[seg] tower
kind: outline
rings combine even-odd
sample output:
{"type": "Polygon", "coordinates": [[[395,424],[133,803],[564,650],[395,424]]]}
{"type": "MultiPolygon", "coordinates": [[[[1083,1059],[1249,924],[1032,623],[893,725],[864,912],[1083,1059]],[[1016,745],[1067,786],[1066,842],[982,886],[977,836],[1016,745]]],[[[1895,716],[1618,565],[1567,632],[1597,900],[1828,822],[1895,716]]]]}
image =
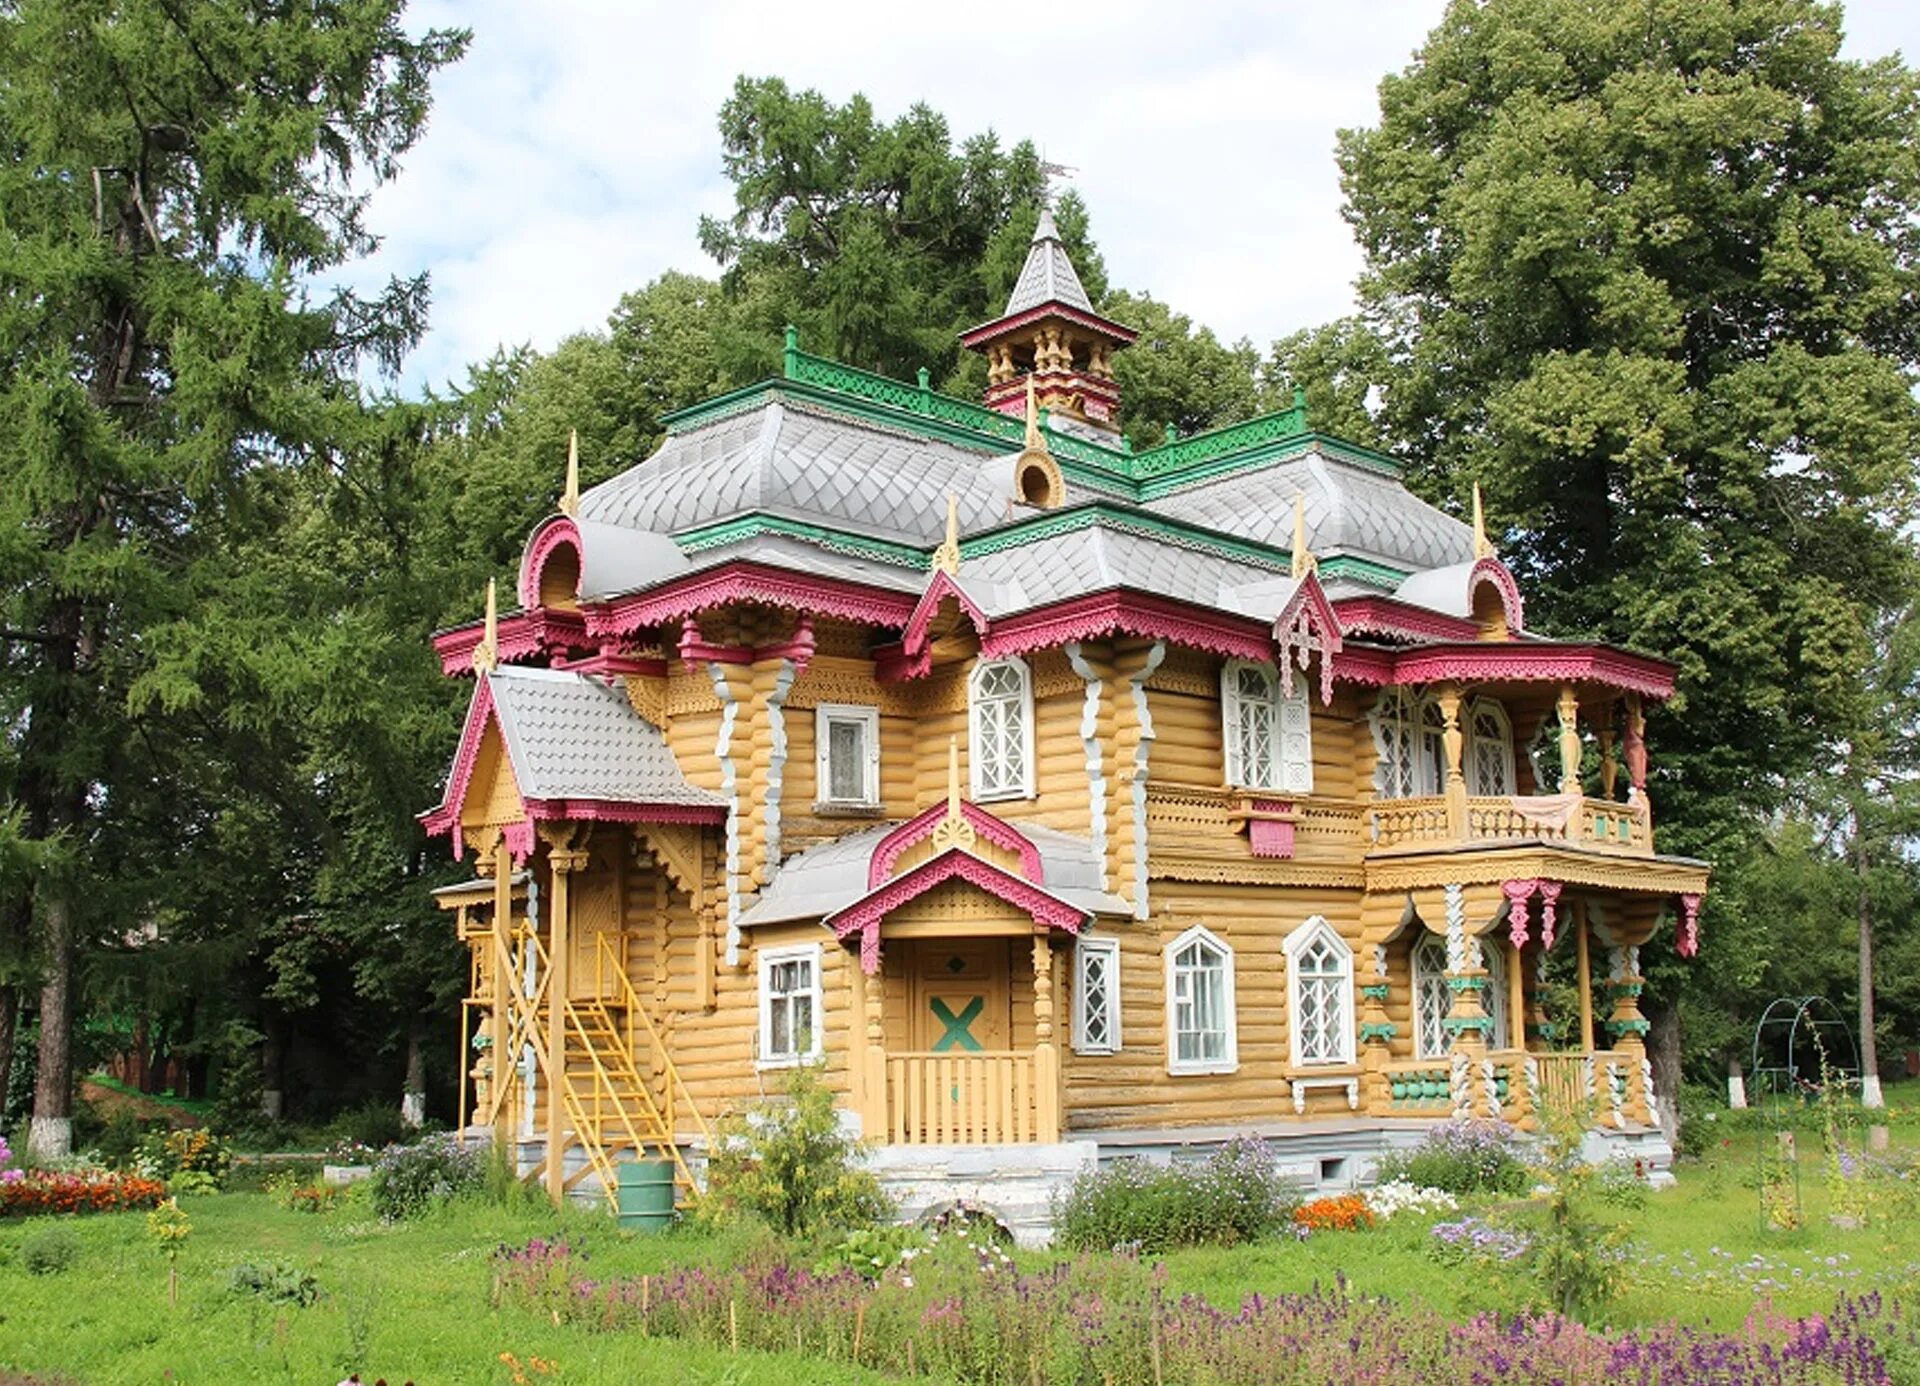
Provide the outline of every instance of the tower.
{"type": "Polygon", "coordinates": [[[1025,412],[1029,376],[1041,406],[1058,422],[1077,420],[1105,433],[1118,434],[1119,393],[1111,367],[1113,353],[1135,341],[1138,332],[1095,313],[1058,232],[1051,210],[1043,205],[1023,269],[1001,316],[961,334],[961,345],[986,355],[990,379],[983,399],[990,408],[1017,416],[1025,412]]]}

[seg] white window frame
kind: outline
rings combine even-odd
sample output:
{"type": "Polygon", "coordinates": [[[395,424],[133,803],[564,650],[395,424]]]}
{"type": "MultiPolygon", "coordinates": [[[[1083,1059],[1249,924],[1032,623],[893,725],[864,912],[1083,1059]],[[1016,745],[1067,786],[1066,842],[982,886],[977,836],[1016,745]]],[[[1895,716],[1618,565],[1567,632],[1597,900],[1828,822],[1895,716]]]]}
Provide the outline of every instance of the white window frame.
{"type": "Polygon", "coordinates": [[[880,806],[880,746],[878,709],[870,706],[823,703],[816,707],[816,802],[824,806],[855,808],[880,806]],[[864,729],[865,747],[861,796],[853,799],[836,798],[832,793],[831,756],[831,726],[835,722],[860,724],[864,729]]]}
{"type": "Polygon", "coordinates": [[[823,1054],[824,1013],[823,1009],[822,946],[816,943],[761,949],[758,953],[758,1007],[757,1066],[762,1069],[792,1067],[820,1059],[823,1054]],[[784,1054],[771,1052],[774,997],[771,988],[771,974],[776,965],[805,961],[809,966],[810,984],[805,993],[809,998],[813,1020],[807,1038],[807,1049],[784,1054]]]}
{"type": "Polygon", "coordinates": [[[1391,687],[1383,689],[1370,716],[1376,752],[1375,792],[1381,799],[1400,799],[1418,796],[1420,792],[1416,740],[1419,710],[1418,701],[1403,688],[1391,687]]]}
{"type": "Polygon", "coordinates": [[[1117,937],[1083,935],[1076,940],[1073,987],[1072,1041],[1075,1053],[1101,1055],[1119,1052],[1122,1047],[1121,1022],[1121,956],[1120,941],[1117,937]],[[1097,957],[1102,960],[1106,971],[1104,1018],[1107,1034],[1105,1041],[1097,1042],[1088,1038],[1088,988],[1086,982],[1086,969],[1090,960],[1097,957]]]}
{"type": "Polygon", "coordinates": [[[1291,1063],[1294,1069],[1336,1067],[1355,1063],[1355,1028],[1356,1024],[1353,953],[1351,946],[1323,916],[1314,915],[1291,932],[1282,944],[1287,963],[1289,1018],[1288,1028],[1291,1063]],[[1333,1055],[1303,1056],[1301,1040],[1302,989],[1306,980],[1299,968],[1300,955],[1322,940],[1330,941],[1341,965],[1337,980],[1337,999],[1340,1010],[1339,1022],[1335,1030],[1338,1048],[1333,1055]]]}
{"type": "MultiPolygon", "coordinates": [[[[1412,987],[1412,1025],[1416,1058],[1424,1060],[1445,1059],[1451,1052],[1451,1039],[1441,1025],[1438,1036],[1430,1035],[1422,1025],[1423,993],[1432,989],[1444,1003],[1439,1013],[1443,1017],[1451,1010],[1451,995],[1446,986],[1445,939],[1428,931],[1424,937],[1415,940],[1408,953],[1412,987]],[[1430,960],[1438,956],[1439,968],[1432,967],[1430,960]]],[[[1489,976],[1484,1009],[1495,1024],[1487,1046],[1494,1051],[1510,1048],[1506,955],[1496,939],[1480,939],[1482,965],[1489,976]]]]}
{"type": "Polygon", "coordinates": [[[1466,714],[1467,742],[1466,759],[1469,772],[1469,794],[1481,797],[1511,796],[1518,792],[1511,721],[1502,703],[1495,698],[1483,697],[1473,701],[1468,707],[1466,714]],[[1482,752],[1488,739],[1480,734],[1479,723],[1483,716],[1492,718],[1501,729],[1497,739],[1500,758],[1498,769],[1501,776],[1501,785],[1490,788],[1486,787],[1480,776],[1482,752]]]}
{"type": "Polygon", "coordinates": [[[1292,694],[1286,694],[1274,664],[1234,658],[1223,663],[1220,676],[1222,723],[1226,781],[1232,787],[1290,794],[1311,794],[1313,790],[1313,765],[1310,706],[1306,679],[1295,679],[1292,694]],[[1262,678],[1266,691],[1254,708],[1264,722],[1268,749],[1268,773],[1264,780],[1248,768],[1237,730],[1250,701],[1241,688],[1241,675],[1250,671],[1262,678]]]}
{"type": "Polygon", "coordinates": [[[1034,706],[1031,671],[1026,662],[1016,657],[977,661],[968,678],[968,709],[970,798],[977,803],[1035,797],[1034,722],[1034,706]],[[1022,759],[1022,775],[1018,784],[988,785],[983,780],[984,761],[979,752],[983,739],[981,722],[985,704],[978,694],[979,685],[988,672],[1000,668],[1014,669],[1018,674],[1021,688],[1015,698],[995,697],[994,703],[1017,701],[1022,759]]]}
{"type": "Polygon", "coordinates": [[[1233,947],[1202,925],[1194,925],[1164,947],[1166,1014],[1167,1071],[1174,1075],[1221,1074],[1237,1071],[1238,1066],[1235,979],[1236,966],[1233,947]],[[1180,998],[1176,958],[1195,944],[1201,944],[1220,955],[1223,981],[1221,1001],[1224,1019],[1224,1040],[1222,1057],[1210,1059],[1180,1059],[1179,1054],[1177,1020],[1180,998]]]}

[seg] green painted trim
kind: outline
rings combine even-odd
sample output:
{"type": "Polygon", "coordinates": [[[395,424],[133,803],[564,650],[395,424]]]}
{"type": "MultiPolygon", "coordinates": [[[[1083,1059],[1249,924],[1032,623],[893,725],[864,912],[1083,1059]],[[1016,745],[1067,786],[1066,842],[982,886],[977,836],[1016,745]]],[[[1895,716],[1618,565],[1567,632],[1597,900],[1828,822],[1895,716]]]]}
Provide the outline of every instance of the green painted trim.
{"type": "Polygon", "coordinates": [[[676,544],[686,553],[696,553],[762,535],[780,535],[815,543],[827,549],[920,570],[930,567],[930,549],[755,512],[687,530],[674,536],[676,544]]]}
{"type": "Polygon", "coordinates": [[[1447,1017],[1442,1020],[1443,1027],[1449,1034],[1456,1035],[1475,1030],[1484,1036],[1491,1034],[1495,1024],[1491,1017],[1465,1017],[1461,1018],[1447,1017]]]}
{"type": "Polygon", "coordinates": [[[1456,975],[1445,978],[1446,985],[1449,990],[1456,993],[1471,991],[1484,991],[1490,989],[1490,979],[1485,975],[1456,975]]]}
{"type": "Polygon", "coordinates": [[[1383,1023],[1363,1023],[1359,1030],[1359,1038],[1361,1042],[1380,1041],[1391,1041],[1396,1035],[1396,1026],[1390,1022],[1383,1023]]]}
{"type": "Polygon", "coordinates": [[[1278,441],[1288,441],[1307,435],[1305,407],[1296,406],[1169,441],[1132,457],[1132,474],[1142,481],[1184,472],[1218,458],[1232,456],[1278,441]]]}
{"type": "Polygon", "coordinates": [[[1364,999],[1386,1001],[1390,999],[1390,985],[1385,983],[1363,985],[1358,989],[1359,995],[1364,999]]]}
{"type": "Polygon", "coordinates": [[[961,540],[962,558],[975,557],[998,552],[1089,528],[1101,527],[1137,534],[1279,572],[1290,572],[1291,558],[1288,551],[1227,535],[1200,526],[1104,500],[1093,500],[1012,522],[961,540]]]}
{"type": "Polygon", "coordinates": [[[1604,1023],[1606,1028],[1616,1036],[1630,1034],[1644,1037],[1650,1032],[1650,1022],[1643,1019],[1633,1020],[1609,1020],[1604,1023]]]}
{"type": "Polygon", "coordinates": [[[1350,556],[1337,556],[1320,559],[1317,566],[1322,578],[1343,577],[1384,586],[1390,590],[1397,587],[1411,573],[1376,561],[1350,556]]]}

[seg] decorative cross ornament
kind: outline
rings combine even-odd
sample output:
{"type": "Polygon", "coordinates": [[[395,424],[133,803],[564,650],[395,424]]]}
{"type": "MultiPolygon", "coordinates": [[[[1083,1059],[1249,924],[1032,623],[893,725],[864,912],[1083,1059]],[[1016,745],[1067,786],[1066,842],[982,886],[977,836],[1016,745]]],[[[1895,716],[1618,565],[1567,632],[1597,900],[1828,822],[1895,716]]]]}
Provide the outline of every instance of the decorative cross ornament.
{"type": "Polygon", "coordinates": [[[933,1052],[941,1052],[953,1049],[980,1051],[983,1047],[971,1032],[971,1025],[983,1012],[985,997],[975,996],[956,1015],[943,998],[935,997],[930,1001],[930,1009],[944,1027],[942,1035],[931,1047],[933,1052]]]}

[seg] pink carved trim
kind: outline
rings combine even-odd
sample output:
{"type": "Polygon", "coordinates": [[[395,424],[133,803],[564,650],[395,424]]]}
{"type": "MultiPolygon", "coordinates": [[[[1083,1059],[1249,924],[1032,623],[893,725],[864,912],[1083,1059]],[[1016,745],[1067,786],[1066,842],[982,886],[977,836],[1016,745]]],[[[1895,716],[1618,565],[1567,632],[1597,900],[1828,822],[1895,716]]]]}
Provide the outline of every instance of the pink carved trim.
{"type": "Polygon", "coordinates": [[[1293,663],[1305,670],[1313,652],[1320,655],[1320,689],[1323,705],[1331,704],[1335,657],[1342,649],[1342,633],[1340,623],[1314,572],[1308,572],[1280,612],[1273,627],[1273,637],[1278,647],[1277,660],[1284,695],[1291,697],[1293,663]]]}
{"type": "Polygon", "coordinates": [[[1381,596],[1346,597],[1331,604],[1342,629],[1348,635],[1364,633],[1414,640],[1470,641],[1478,637],[1478,629],[1473,622],[1381,596]]]}
{"type": "Polygon", "coordinates": [[[551,661],[551,667],[605,678],[634,677],[664,677],[667,671],[667,662],[657,658],[633,656],[621,653],[611,645],[605,645],[598,653],[576,661],[557,657],[551,661]]]}
{"type": "Polygon", "coordinates": [[[592,799],[531,799],[524,801],[531,819],[538,821],[606,821],[610,822],[709,825],[724,824],[728,812],[724,805],[674,804],[650,804],[592,799]]]}
{"type": "MultiPolygon", "coordinates": [[[[870,858],[868,884],[870,890],[878,887],[890,876],[901,855],[912,845],[931,836],[946,814],[948,805],[943,801],[926,809],[888,833],[876,846],[870,858]]],[[[1022,875],[1037,885],[1044,877],[1038,848],[1014,827],[981,807],[962,801],[960,808],[962,815],[980,837],[999,849],[1018,854],[1022,875]]]]}
{"type": "Polygon", "coordinates": [[[455,860],[464,856],[464,843],[459,830],[459,816],[473,772],[486,727],[493,714],[493,702],[488,679],[477,679],[441,804],[419,816],[424,828],[431,837],[452,832],[455,860]]]}
{"type": "Polygon", "coordinates": [[[1136,330],[1100,316],[1072,308],[1056,300],[1049,300],[1032,308],[982,324],[960,335],[961,344],[971,349],[1008,332],[1049,317],[1058,317],[1069,322],[1101,331],[1118,341],[1131,344],[1139,336],[1136,330]]]}
{"type": "Polygon", "coordinates": [[[746,561],[733,561],[643,592],[614,599],[586,610],[586,630],[594,636],[624,636],[641,629],[675,621],[712,606],[750,602],[893,628],[903,627],[912,612],[916,599],[907,593],[886,591],[832,579],[793,573],[746,561]]]}
{"type": "MultiPolygon", "coordinates": [[[[1370,646],[1357,646],[1349,643],[1344,646],[1338,673],[1341,681],[1376,687],[1392,685],[1395,681],[1395,652],[1389,649],[1370,646]]],[[[1352,635],[1352,627],[1347,627],[1348,635],[1352,635]]]]}
{"type": "Polygon", "coordinates": [[[1543,880],[1538,884],[1542,901],[1541,929],[1543,950],[1550,950],[1553,946],[1555,938],[1556,912],[1564,884],[1554,881],[1543,880]]]}
{"type": "MultiPolygon", "coordinates": [[[[1118,408],[1119,391],[1113,383],[1077,370],[1049,369],[1030,373],[1039,392],[1045,393],[1050,386],[1082,395],[1084,401],[1099,401],[1111,408],[1118,408]]],[[[1004,413],[1018,413],[1024,419],[1026,375],[1022,374],[997,386],[991,386],[983,393],[982,401],[988,407],[1004,413]]]]}
{"type": "Polygon", "coordinates": [[[549,518],[536,528],[523,557],[518,584],[519,599],[523,607],[531,609],[540,605],[541,576],[547,562],[558,549],[565,547],[573,549],[579,570],[584,573],[584,548],[577,526],[569,516],[557,515],[549,518]]]}
{"type": "MultiPolygon", "coordinates": [[[[593,643],[587,636],[585,621],[578,612],[538,608],[499,618],[499,656],[503,663],[526,663],[545,653],[593,648],[593,643]]],[[[484,635],[484,623],[475,622],[436,633],[432,639],[445,675],[462,676],[472,675],[472,654],[484,635]]]]}
{"type": "Polygon", "coordinates": [[[1091,916],[1034,885],[956,847],[898,876],[826,920],[842,943],[857,932],[861,935],[861,966],[871,976],[879,967],[879,928],[887,915],[945,881],[959,878],[1030,915],[1036,925],[1078,933],[1091,916]]]}
{"type": "Polygon", "coordinates": [[[1524,947],[1529,934],[1529,901],[1539,884],[1535,879],[1504,881],[1501,888],[1509,906],[1509,939],[1516,950],[1524,947]]]}
{"type": "Polygon", "coordinates": [[[924,649],[916,656],[908,656],[898,641],[875,647],[873,652],[876,681],[887,684],[905,682],[925,676],[931,670],[932,656],[931,647],[924,649]]]}
{"type": "Polygon", "coordinates": [[[1469,612],[1473,609],[1474,599],[1477,588],[1484,583],[1493,585],[1499,594],[1509,630],[1515,632],[1523,630],[1524,604],[1517,583],[1511,571],[1496,557],[1487,557],[1477,561],[1469,572],[1467,583],[1467,601],[1469,612]]]}
{"type": "Polygon", "coordinates": [[[791,640],[782,644],[757,647],[713,645],[705,640],[694,616],[685,619],[677,649],[681,659],[690,671],[705,663],[747,665],[767,660],[782,659],[793,663],[797,673],[804,673],[815,651],[817,643],[811,614],[802,612],[791,640]]]}
{"type": "Polygon", "coordinates": [[[1699,949],[1700,933],[1698,917],[1703,898],[1700,893],[1686,893],[1679,896],[1682,915],[1677,941],[1677,949],[1682,956],[1691,958],[1697,955],[1699,949]]]}
{"type": "Polygon", "coordinates": [[[1651,658],[1595,644],[1551,644],[1532,640],[1432,646],[1406,650],[1395,654],[1393,683],[1420,684],[1446,679],[1527,681],[1588,682],[1656,698],[1670,697],[1674,687],[1674,666],[1651,658]]]}
{"type": "Polygon", "coordinates": [[[523,819],[518,822],[506,825],[502,830],[503,839],[508,847],[511,858],[516,865],[523,864],[534,850],[535,831],[532,819],[523,819]]]}
{"type": "Polygon", "coordinates": [[[955,600],[983,637],[990,628],[989,618],[954,576],[943,569],[936,569],[908,620],[900,642],[903,654],[910,658],[919,655],[927,649],[930,627],[945,600],[950,597],[955,600]]]}
{"type": "Polygon", "coordinates": [[[1270,634],[1251,621],[1206,613],[1163,598],[1110,590],[1075,598],[1013,617],[1002,617],[982,640],[982,656],[992,658],[1017,655],[1116,633],[1156,639],[1229,657],[1265,661],[1274,657],[1270,634]]]}

